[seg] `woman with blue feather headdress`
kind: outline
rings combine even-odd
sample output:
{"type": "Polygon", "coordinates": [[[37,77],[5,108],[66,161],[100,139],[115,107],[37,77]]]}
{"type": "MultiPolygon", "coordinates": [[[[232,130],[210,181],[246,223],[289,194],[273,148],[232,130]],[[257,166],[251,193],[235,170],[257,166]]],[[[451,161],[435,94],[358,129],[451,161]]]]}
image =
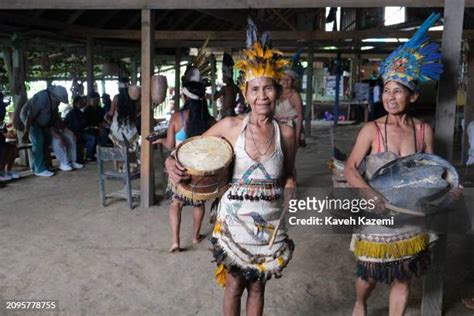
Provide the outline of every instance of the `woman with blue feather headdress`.
{"type": "MultiPolygon", "coordinates": [[[[409,115],[409,108],[418,98],[418,83],[433,80],[438,80],[443,69],[438,44],[430,41],[426,31],[440,19],[440,14],[433,13],[421,26],[410,40],[390,54],[381,64],[381,72],[384,84],[382,92],[382,102],[387,115],[367,124],[361,129],[353,149],[346,163],[345,174],[348,182],[352,187],[364,189],[377,197],[375,211],[385,212],[387,200],[367,184],[375,172],[382,166],[399,158],[418,153],[433,153],[433,132],[430,125],[409,115]],[[365,162],[365,174],[361,175],[358,169],[365,162]]],[[[401,227],[381,227],[373,228],[363,227],[352,237],[351,248],[357,259],[356,301],[352,315],[367,315],[367,300],[378,281],[391,284],[389,300],[389,315],[402,315],[407,307],[411,279],[426,270],[429,265],[430,254],[428,246],[433,239],[418,227],[405,225],[401,227]]]]}

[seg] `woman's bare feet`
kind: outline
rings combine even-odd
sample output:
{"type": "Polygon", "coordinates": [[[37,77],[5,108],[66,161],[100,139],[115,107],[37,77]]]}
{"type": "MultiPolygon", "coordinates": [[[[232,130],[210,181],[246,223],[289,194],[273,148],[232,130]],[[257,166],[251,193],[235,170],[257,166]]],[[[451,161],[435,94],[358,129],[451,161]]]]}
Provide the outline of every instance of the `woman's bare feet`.
{"type": "Polygon", "coordinates": [[[179,244],[174,243],[169,250],[170,253],[179,252],[181,251],[181,249],[179,245],[179,244]]]}
{"type": "Polygon", "coordinates": [[[197,244],[199,243],[203,240],[204,240],[206,236],[201,234],[198,234],[200,235],[197,238],[193,238],[192,242],[193,244],[197,244]]]}

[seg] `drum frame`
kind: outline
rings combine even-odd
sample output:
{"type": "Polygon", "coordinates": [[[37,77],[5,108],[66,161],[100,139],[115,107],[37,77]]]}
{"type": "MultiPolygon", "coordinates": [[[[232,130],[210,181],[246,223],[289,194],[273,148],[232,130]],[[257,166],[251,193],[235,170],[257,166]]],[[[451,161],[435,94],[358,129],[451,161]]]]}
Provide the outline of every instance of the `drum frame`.
{"type": "Polygon", "coordinates": [[[223,137],[211,136],[196,136],[187,139],[178,145],[175,152],[175,158],[178,163],[180,163],[178,157],[179,151],[182,146],[197,139],[210,138],[215,138],[223,142],[227,146],[231,153],[231,158],[226,162],[224,166],[217,169],[206,171],[199,170],[192,168],[186,168],[186,172],[191,175],[191,180],[188,182],[178,183],[174,190],[178,195],[194,201],[210,200],[221,196],[228,188],[230,182],[230,178],[232,174],[231,166],[234,161],[235,155],[233,147],[228,140],[223,137]],[[209,192],[208,188],[212,187],[216,187],[213,191],[209,192]]]}

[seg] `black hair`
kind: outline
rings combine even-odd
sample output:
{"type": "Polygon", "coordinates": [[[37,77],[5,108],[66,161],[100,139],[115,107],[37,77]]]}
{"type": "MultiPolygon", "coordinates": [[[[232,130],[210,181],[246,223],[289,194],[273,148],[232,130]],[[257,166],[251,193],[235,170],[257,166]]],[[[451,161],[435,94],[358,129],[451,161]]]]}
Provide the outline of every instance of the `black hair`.
{"type": "Polygon", "coordinates": [[[77,104],[77,103],[81,101],[82,98],[83,100],[83,96],[78,95],[74,97],[73,102],[73,104],[74,108],[77,104]]]}
{"type": "Polygon", "coordinates": [[[100,98],[100,96],[97,92],[93,91],[89,94],[89,98],[100,98]]]}
{"type": "Polygon", "coordinates": [[[404,90],[407,91],[410,96],[412,96],[417,93],[417,92],[413,90],[407,86],[399,82],[391,80],[384,82],[383,85],[383,89],[387,83],[391,81],[395,82],[396,83],[400,86],[403,87],[404,90]]]}
{"type": "MultiPolygon", "coordinates": [[[[123,87],[119,88],[119,92],[117,100],[117,108],[118,118],[117,116],[118,125],[121,126],[124,124],[135,124],[136,118],[136,102],[129,97],[128,92],[128,87],[123,87]]],[[[120,81],[123,82],[125,81],[120,81]]]]}
{"type": "Polygon", "coordinates": [[[205,132],[212,124],[212,118],[208,110],[208,106],[205,97],[205,87],[202,83],[196,82],[188,82],[183,84],[183,88],[185,88],[191,93],[198,96],[200,98],[198,100],[192,99],[188,97],[181,111],[189,110],[188,118],[186,122],[186,132],[188,137],[198,136],[205,132]]]}

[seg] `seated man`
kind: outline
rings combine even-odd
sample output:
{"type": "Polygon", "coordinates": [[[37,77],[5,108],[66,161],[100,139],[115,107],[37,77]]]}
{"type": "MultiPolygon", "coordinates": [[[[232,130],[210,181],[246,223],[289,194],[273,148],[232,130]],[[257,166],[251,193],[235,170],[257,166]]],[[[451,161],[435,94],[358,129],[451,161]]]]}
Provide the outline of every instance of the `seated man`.
{"type": "Polygon", "coordinates": [[[86,161],[91,162],[95,161],[94,154],[95,149],[97,142],[97,138],[93,135],[84,132],[86,125],[86,119],[84,114],[82,111],[85,105],[84,97],[80,96],[76,96],[73,101],[73,108],[67,114],[64,120],[64,124],[69,130],[73,132],[76,140],[77,148],[77,154],[78,162],[82,163],[83,159],[82,148],[81,144],[85,144],[86,150],[86,161]]]}
{"type": "Polygon", "coordinates": [[[58,115],[56,116],[50,129],[52,137],[52,141],[51,145],[56,157],[60,163],[59,169],[63,171],[70,171],[74,169],[78,169],[83,168],[83,165],[77,162],[77,158],[76,139],[73,132],[67,128],[66,128],[64,123],[58,115]]]}
{"type": "Polygon", "coordinates": [[[88,134],[93,135],[97,138],[100,145],[105,146],[109,143],[108,134],[108,127],[104,121],[104,117],[105,113],[103,109],[100,104],[100,95],[94,91],[90,93],[88,98],[89,100],[88,106],[84,110],[84,114],[86,119],[86,123],[85,132],[88,134]]]}

